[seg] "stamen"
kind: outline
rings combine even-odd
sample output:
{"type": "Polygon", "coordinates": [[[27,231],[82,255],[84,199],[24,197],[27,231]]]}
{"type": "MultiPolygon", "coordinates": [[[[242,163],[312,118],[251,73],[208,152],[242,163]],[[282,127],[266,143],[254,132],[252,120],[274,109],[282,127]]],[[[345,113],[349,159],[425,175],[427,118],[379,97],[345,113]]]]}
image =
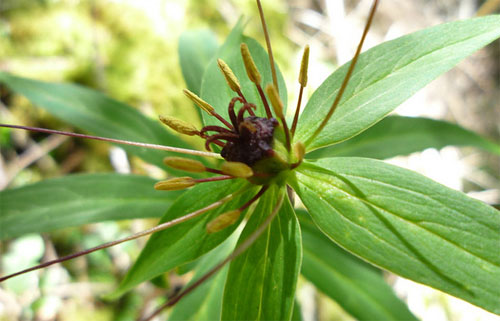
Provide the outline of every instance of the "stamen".
{"type": "Polygon", "coordinates": [[[231,124],[225,120],[222,116],[218,114],[212,106],[207,102],[202,99],[194,93],[188,90],[189,89],[184,89],[183,91],[186,96],[202,109],[205,111],[209,114],[215,117],[230,129],[232,129],[233,128],[231,124]]]}
{"type": "Polygon", "coordinates": [[[212,177],[208,178],[196,179],[195,182],[197,183],[201,183],[210,182],[226,180],[230,179],[234,179],[237,177],[227,175],[223,175],[223,176],[212,177]]]}
{"type": "Polygon", "coordinates": [[[281,119],[283,116],[283,104],[280,98],[276,89],[276,87],[271,84],[266,85],[266,91],[268,95],[272,105],[275,113],[277,117],[281,119]]]}
{"type": "Polygon", "coordinates": [[[243,60],[247,73],[249,79],[256,84],[260,84],[261,82],[261,76],[250,53],[248,46],[244,43],[240,44],[240,48],[243,60]]]}
{"type": "Polygon", "coordinates": [[[286,143],[286,147],[289,152],[291,148],[290,141],[290,135],[288,127],[283,112],[283,104],[280,98],[275,86],[269,83],[266,87],[266,91],[273,107],[274,111],[276,115],[281,121],[282,122],[285,134],[286,143]]]}
{"type": "Polygon", "coordinates": [[[306,151],[305,147],[303,143],[299,141],[294,146],[294,152],[298,162],[291,164],[291,169],[293,169],[299,166],[302,162],[304,158],[306,151]]]}
{"type": "Polygon", "coordinates": [[[306,87],[308,78],[307,76],[309,56],[309,45],[306,45],[302,58],[300,71],[298,81],[300,85],[299,95],[294,117],[291,129],[292,136],[294,135],[296,128],[300,112],[301,104],[304,88],[306,87]]]}
{"type": "Polygon", "coordinates": [[[306,141],[305,146],[309,145],[313,141],[326,125],[330,119],[337,107],[347,86],[356,64],[362,48],[365,39],[372,22],[376,9],[379,0],[374,0],[369,15],[368,19],[366,24],[360,41],[358,45],[357,49],[348,69],[338,93],[328,113],[312,136],[306,141]]]}
{"type": "Polygon", "coordinates": [[[199,136],[202,134],[193,125],[189,123],[173,117],[161,115],[159,115],[159,118],[161,122],[169,127],[174,130],[182,134],[190,136],[195,136],[195,135],[199,136]]]}
{"type": "Polygon", "coordinates": [[[196,160],[179,157],[166,157],[163,161],[165,165],[177,169],[190,172],[198,172],[198,173],[206,171],[206,167],[200,162],[196,160]]]}
{"type": "Polygon", "coordinates": [[[103,249],[107,248],[132,240],[158,232],[189,220],[218,207],[226,203],[247,190],[244,188],[234,193],[230,194],[223,198],[205,207],[178,218],[172,220],[158,225],[154,227],[131,235],[121,239],[102,244],[98,246],[76,253],[43,263],[35,266],[0,278],[0,282],[2,282],[13,277],[50,266],[59,263],[94,252],[103,249]]]}
{"type": "Polygon", "coordinates": [[[301,161],[305,158],[304,157],[306,150],[304,145],[302,142],[298,142],[294,145],[294,149],[295,155],[299,161],[301,161]]]}
{"type": "Polygon", "coordinates": [[[306,45],[304,49],[303,56],[301,62],[301,67],[300,69],[298,81],[302,87],[306,87],[307,85],[308,77],[307,72],[308,74],[309,51],[310,51],[309,45],[306,45]]]}
{"type": "Polygon", "coordinates": [[[239,209],[226,212],[218,216],[207,224],[206,229],[209,234],[218,232],[226,228],[235,223],[238,219],[241,213],[242,212],[239,209]]]}
{"type": "MultiPolygon", "coordinates": [[[[173,168],[190,172],[207,172],[222,175],[226,174],[219,170],[207,167],[200,162],[192,159],[188,159],[179,157],[167,157],[162,161],[168,166],[173,168]]],[[[194,180],[197,182],[199,181],[194,180]]]]}
{"type": "Polygon", "coordinates": [[[277,75],[273,56],[271,43],[265,19],[264,14],[260,0],[256,0],[262,25],[262,26],[266,41],[266,47],[267,45],[269,59],[271,71],[272,73],[273,83],[276,88],[279,94],[278,80],[277,82],[277,75]]]}
{"type": "Polygon", "coordinates": [[[215,110],[213,106],[212,106],[207,102],[202,99],[194,93],[187,89],[184,89],[183,92],[186,96],[202,109],[209,114],[212,114],[214,111],[215,110]]]}
{"type": "Polygon", "coordinates": [[[226,162],[221,165],[221,171],[225,174],[240,178],[248,178],[252,176],[253,176],[253,170],[247,165],[243,163],[239,162],[226,162]]]}
{"type": "Polygon", "coordinates": [[[207,172],[221,175],[225,174],[223,172],[217,169],[209,168],[207,166],[206,171],[207,172]]]}
{"type": "Polygon", "coordinates": [[[269,185],[264,185],[254,197],[248,201],[242,206],[238,209],[241,211],[243,211],[246,209],[257,200],[262,196],[269,187],[269,185]]]}
{"type": "Polygon", "coordinates": [[[268,188],[270,185],[264,185],[259,191],[259,192],[243,205],[239,209],[226,212],[218,216],[207,224],[206,228],[208,233],[214,233],[220,231],[233,224],[237,221],[241,213],[245,210],[252,204],[260,198],[268,188]]]}
{"type": "Polygon", "coordinates": [[[272,212],[260,226],[243,242],[224,260],[213,268],[203,276],[195,282],[172,298],[167,302],[160,307],[152,314],[141,321],[149,321],[159,314],[164,309],[171,306],[175,305],[178,301],[191,292],[208,279],[223,267],[229,262],[247,250],[262,234],[264,232],[275,217],[281,207],[284,198],[282,194],[272,212]]]}
{"type": "Polygon", "coordinates": [[[259,93],[261,99],[265,107],[266,115],[268,119],[272,118],[272,114],[268,103],[261,86],[261,76],[249,51],[248,47],[244,42],[240,46],[242,57],[244,62],[248,77],[256,86],[259,93]]]}
{"type": "Polygon", "coordinates": [[[154,190],[169,191],[180,190],[194,186],[196,184],[196,180],[191,177],[186,176],[184,177],[176,177],[162,181],[158,182],[154,185],[154,190]]]}
{"type": "Polygon", "coordinates": [[[0,124],[0,128],[1,127],[26,130],[45,133],[63,135],[73,137],[81,138],[90,139],[108,142],[112,143],[128,145],[146,148],[161,150],[171,152],[181,153],[199,156],[212,157],[221,159],[223,157],[216,153],[193,150],[181,148],[167,146],[154,144],[135,142],[123,140],[102,137],[68,132],[61,131],[34,127],[14,125],[0,124]]]}
{"type": "Polygon", "coordinates": [[[217,61],[220,68],[230,88],[237,93],[246,103],[246,100],[241,91],[241,87],[239,82],[237,78],[234,74],[230,67],[221,59],[218,59],[217,61]]]}
{"type": "Polygon", "coordinates": [[[237,178],[235,176],[224,175],[220,176],[214,177],[196,179],[187,176],[183,177],[176,177],[155,183],[154,187],[156,190],[165,191],[172,191],[185,189],[193,186],[199,183],[211,182],[224,180],[237,178]]]}
{"type": "Polygon", "coordinates": [[[257,84],[256,86],[260,97],[265,109],[267,118],[269,119],[272,118],[272,114],[266,97],[262,88],[260,84],[257,84]]]}

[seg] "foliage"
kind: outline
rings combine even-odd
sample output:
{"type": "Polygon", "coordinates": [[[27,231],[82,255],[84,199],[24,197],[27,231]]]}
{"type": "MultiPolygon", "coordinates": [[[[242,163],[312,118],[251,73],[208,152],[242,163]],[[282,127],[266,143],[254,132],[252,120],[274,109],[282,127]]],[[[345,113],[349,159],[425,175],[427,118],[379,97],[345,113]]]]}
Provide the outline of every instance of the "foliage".
{"type": "MultiPolygon", "coordinates": [[[[221,213],[241,205],[256,193],[256,187],[242,179],[226,182],[214,182],[198,185],[180,195],[167,193],[162,196],[147,189],[148,178],[132,176],[88,175],[43,182],[0,193],[2,231],[0,240],[30,232],[39,232],[102,220],[157,216],[159,198],[164,201],[163,210],[170,206],[160,222],[166,222],[208,205],[237,190],[246,189],[242,195],[205,215],[158,233],[151,237],[141,254],[120,285],[109,297],[118,297],[145,281],[153,279],[175,268],[194,262],[195,277],[201,275],[254,232],[272,211],[280,197],[286,195],[286,186],[290,185],[308,210],[298,215],[287,196],[274,220],[266,229],[263,235],[225,269],[187,296],[173,309],[172,319],[196,319],[204,316],[225,319],[291,319],[294,312],[295,290],[299,272],[358,319],[367,320],[376,316],[386,320],[415,319],[385,284],[378,267],[431,286],[499,314],[500,289],[495,283],[500,277],[500,259],[496,253],[500,239],[500,211],[412,172],[370,158],[384,158],[432,147],[451,145],[471,145],[499,154],[500,146],[454,124],[419,118],[384,117],[412,94],[469,55],[500,36],[500,16],[489,16],[441,25],[387,42],[363,53],[337,110],[322,132],[314,138],[313,133],[330,108],[349,65],[340,66],[313,94],[300,118],[294,142],[305,142],[309,156],[299,167],[284,174],[283,180],[274,182],[254,208],[250,208],[242,231],[236,224],[218,233],[207,234],[205,224],[221,213]],[[71,205],[61,191],[62,185],[72,201],[82,200],[71,205]],[[29,206],[17,206],[13,199],[23,199],[29,206]],[[96,188],[89,193],[84,184],[92,184],[96,188]],[[71,219],[63,216],[64,211],[72,211],[71,219]],[[196,306],[198,310],[187,311],[186,306],[196,306]],[[10,228],[23,224],[25,229],[10,228]],[[407,146],[413,137],[415,145],[407,146]]],[[[29,99],[55,116],[79,128],[99,135],[181,147],[189,145],[130,107],[89,89],[74,85],[45,83],[0,72],[0,82],[29,99]]],[[[188,86],[216,108],[219,114],[226,116],[227,106],[234,93],[227,88],[225,79],[216,68],[213,37],[204,32],[186,34],[182,39],[180,51],[199,48],[198,64],[181,63],[188,86]]],[[[266,84],[272,81],[266,52],[257,41],[243,35],[243,28],[240,22],[215,54],[227,62],[241,82],[242,91],[250,101],[259,101],[254,85],[247,79],[239,51],[240,42],[247,43],[266,84]]],[[[160,167],[164,153],[138,148],[128,148],[129,152],[160,167]]],[[[280,95],[286,106],[286,87],[279,72],[280,95]]],[[[204,122],[210,124],[214,121],[203,114],[204,122]]],[[[263,115],[263,106],[258,105],[258,114],[263,115]]]]}

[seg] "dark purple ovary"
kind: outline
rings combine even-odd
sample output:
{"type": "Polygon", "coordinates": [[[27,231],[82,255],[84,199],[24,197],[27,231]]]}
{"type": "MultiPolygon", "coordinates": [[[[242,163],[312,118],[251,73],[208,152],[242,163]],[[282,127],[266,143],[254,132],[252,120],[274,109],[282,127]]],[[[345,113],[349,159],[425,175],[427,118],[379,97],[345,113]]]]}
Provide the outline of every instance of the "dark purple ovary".
{"type": "Polygon", "coordinates": [[[272,155],[272,145],[274,129],[278,124],[277,120],[273,118],[269,119],[255,116],[251,116],[244,118],[243,122],[239,123],[238,129],[239,133],[239,139],[228,141],[221,151],[221,155],[225,160],[235,162],[241,162],[251,166],[260,160],[268,157],[272,155]]]}

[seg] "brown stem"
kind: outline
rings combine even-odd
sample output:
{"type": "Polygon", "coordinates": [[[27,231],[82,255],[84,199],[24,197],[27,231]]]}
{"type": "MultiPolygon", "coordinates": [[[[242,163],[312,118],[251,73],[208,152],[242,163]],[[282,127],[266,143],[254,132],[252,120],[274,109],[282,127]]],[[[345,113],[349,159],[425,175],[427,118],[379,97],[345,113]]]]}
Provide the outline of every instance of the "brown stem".
{"type": "Polygon", "coordinates": [[[234,176],[224,175],[223,176],[209,177],[210,178],[195,179],[195,182],[198,183],[210,182],[217,181],[225,180],[229,179],[233,179],[235,178],[234,176]]]}
{"type": "Polygon", "coordinates": [[[185,296],[191,292],[208,279],[223,267],[229,262],[235,258],[240,255],[245,251],[258,239],[275,217],[281,207],[284,197],[282,194],[272,212],[260,226],[239,246],[224,260],[218,264],[214,267],[208,272],[199,279],[161,306],[152,314],[141,321],[149,321],[162,312],[162,310],[175,304],[181,299],[185,296]]]}
{"type": "Polygon", "coordinates": [[[349,68],[340,88],[338,93],[329,111],[318,128],[316,130],[313,135],[309,138],[305,144],[305,146],[309,145],[316,137],[322,130],[326,125],[330,119],[337,107],[347,86],[356,64],[362,48],[365,39],[372,22],[378,2],[378,0],[374,0],[373,4],[370,11],[369,16],[355,54],[350,64],[349,68]]]}
{"type": "Polygon", "coordinates": [[[243,189],[231,194],[203,208],[183,216],[158,225],[154,227],[131,235],[121,239],[102,244],[98,246],[76,253],[43,263],[35,266],[6,276],[0,277],[0,282],[22,274],[40,269],[78,257],[103,249],[107,248],[135,239],[161,231],[191,219],[217,207],[229,201],[245,190],[243,189]]]}
{"type": "Polygon", "coordinates": [[[264,93],[262,88],[260,84],[256,84],[257,89],[261,99],[264,105],[266,113],[266,115],[268,119],[272,118],[272,115],[270,107],[264,93]]]}
{"type": "Polygon", "coordinates": [[[284,116],[283,114],[281,118],[280,118],[282,122],[285,135],[285,139],[287,151],[290,151],[291,149],[291,143],[290,132],[284,116]]]}
{"type": "Polygon", "coordinates": [[[73,137],[81,138],[90,139],[114,143],[134,146],[147,148],[179,153],[218,158],[222,158],[219,154],[215,153],[180,148],[161,145],[128,141],[124,140],[81,134],[41,128],[25,126],[14,125],[0,124],[0,127],[4,127],[8,128],[19,129],[45,133],[63,135],[73,137]]]}
{"type": "Polygon", "coordinates": [[[215,117],[230,129],[233,129],[233,126],[219,114],[213,110],[211,113],[211,115],[215,117]]]}
{"type": "Polygon", "coordinates": [[[242,206],[238,209],[241,211],[243,211],[247,208],[264,194],[267,189],[268,189],[269,185],[264,185],[254,197],[247,202],[242,206]]]}
{"type": "Polygon", "coordinates": [[[243,101],[245,103],[247,103],[247,101],[242,92],[241,89],[237,89],[236,91],[239,96],[243,101]]]}
{"type": "Polygon", "coordinates": [[[208,172],[216,174],[224,175],[225,174],[221,171],[220,170],[206,167],[205,171],[208,172]]]}
{"type": "Polygon", "coordinates": [[[266,47],[267,45],[269,59],[271,71],[272,73],[273,83],[276,88],[279,94],[278,80],[277,82],[277,75],[275,67],[270,38],[268,31],[267,26],[265,19],[264,14],[260,0],[256,0],[262,25],[262,26],[266,41],[266,47]]]}
{"type": "Polygon", "coordinates": [[[300,87],[298,100],[292,125],[291,130],[292,137],[294,136],[297,125],[300,112],[301,104],[304,88],[302,85],[300,87]]]}

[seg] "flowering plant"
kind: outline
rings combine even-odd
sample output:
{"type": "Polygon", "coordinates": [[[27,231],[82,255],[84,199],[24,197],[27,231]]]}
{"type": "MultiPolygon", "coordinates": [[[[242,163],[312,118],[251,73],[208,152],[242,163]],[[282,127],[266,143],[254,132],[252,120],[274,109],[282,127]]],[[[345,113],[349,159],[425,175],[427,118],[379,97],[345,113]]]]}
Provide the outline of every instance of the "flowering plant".
{"type": "MultiPolygon", "coordinates": [[[[184,92],[203,112],[204,128],[198,129],[186,122],[165,116],[160,119],[175,131],[204,138],[207,151],[193,151],[187,143],[129,107],[94,91],[74,85],[45,83],[0,72],[0,82],[67,122],[117,143],[124,143],[127,151],[177,176],[154,184],[157,191],[191,188],[183,193],[149,191],[148,178],[122,175],[88,175],[58,179],[2,192],[0,198],[2,204],[0,239],[7,239],[23,234],[111,219],[143,217],[160,206],[169,208],[157,227],[84,252],[89,252],[153,233],[142,253],[111,297],[118,297],[141,283],[190,262],[196,262],[194,281],[166,302],[165,307],[177,303],[171,318],[290,320],[294,314],[296,285],[300,272],[359,319],[415,319],[406,307],[395,297],[376,270],[365,262],[456,296],[495,313],[499,313],[500,288],[494,283],[500,276],[500,260],[497,249],[500,239],[500,214],[498,210],[413,172],[373,159],[361,146],[377,140],[377,128],[393,122],[406,122],[415,128],[432,123],[439,132],[467,138],[452,144],[472,144],[500,154],[499,146],[457,126],[424,119],[383,118],[419,89],[473,52],[500,37],[500,16],[490,16],[440,25],[387,42],[360,54],[362,41],[354,59],[331,74],[310,98],[299,116],[303,88],[307,85],[307,64],[309,48],[305,49],[299,82],[300,94],[294,118],[286,120],[287,91],[281,74],[264,48],[255,40],[243,35],[243,23],[239,22],[206,68],[185,73],[190,90],[184,92]],[[132,203],[122,202],[106,211],[100,201],[109,197],[130,198],[132,203]],[[83,203],[61,206],[66,200],[84,197],[83,203]],[[295,207],[294,194],[301,200],[305,208],[295,207]],[[133,201],[140,198],[154,200],[154,205],[133,201]],[[182,170],[192,172],[191,176],[179,176],[182,170]],[[348,140],[355,137],[353,144],[345,149],[348,140]],[[193,158],[179,159],[178,152],[193,158]],[[318,159],[307,158],[314,150],[318,159]]],[[[363,38],[366,34],[375,9],[374,4],[363,38]]],[[[68,258],[42,264],[46,266],[68,258]]],[[[390,134],[396,137],[402,133],[397,131],[390,134]]],[[[406,152],[414,151],[408,144],[406,152]]]]}

